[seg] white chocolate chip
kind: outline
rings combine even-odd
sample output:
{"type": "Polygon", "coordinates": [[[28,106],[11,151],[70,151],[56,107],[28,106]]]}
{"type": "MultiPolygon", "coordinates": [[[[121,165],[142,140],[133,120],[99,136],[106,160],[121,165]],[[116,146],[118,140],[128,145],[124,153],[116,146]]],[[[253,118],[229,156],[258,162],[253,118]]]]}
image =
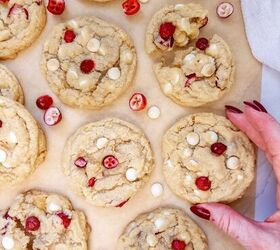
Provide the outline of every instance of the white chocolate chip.
{"type": "Polygon", "coordinates": [[[217,133],[216,133],[213,131],[207,131],[206,133],[207,137],[207,141],[208,139],[210,143],[214,143],[218,141],[218,137],[217,133]]]}
{"type": "Polygon", "coordinates": [[[162,195],[163,191],[163,187],[161,183],[156,183],[152,184],[151,188],[151,192],[154,197],[158,197],[162,195]]]}
{"type": "Polygon", "coordinates": [[[174,8],[175,10],[179,10],[183,8],[184,6],[184,4],[176,4],[174,8]]]}
{"type": "Polygon", "coordinates": [[[59,69],[60,64],[58,60],[54,58],[53,58],[49,60],[48,59],[47,65],[47,69],[50,71],[55,71],[59,69]]]}
{"type": "Polygon", "coordinates": [[[185,176],[185,181],[189,183],[190,182],[193,180],[192,176],[188,174],[185,176]]]}
{"type": "Polygon", "coordinates": [[[205,64],[201,70],[201,74],[207,77],[209,77],[213,75],[215,71],[215,69],[216,69],[214,64],[210,63],[206,64],[205,64]]]}
{"type": "Polygon", "coordinates": [[[79,85],[81,88],[85,88],[89,86],[91,82],[89,78],[87,77],[80,77],[79,80],[79,85]]]}
{"type": "Polygon", "coordinates": [[[186,231],[184,233],[183,231],[180,235],[180,236],[186,243],[190,242],[191,238],[190,234],[186,231]]]}
{"type": "Polygon", "coordinates": [[[163,218],[159,218],[155,220],[154,224],[156,228],[156,229],[160,230],[163,226],[165,224],[165,220],[163,218]]]}
{"type": "Polygon", "coordinates": [[[210,46],[206,49],[206,53],[209,54],[209,55],[214,57],[217,56],[218,52],[218,48],[216,44],[210,44],[210,46]]]}
{"type": "Polygon", "coordinates": [[[189,145],[195,146],[199,143],[200,139],[199,135],[198,134],[194,132],[190,132],[186,137],[186,140],[189,145]]]}
{"type": "Polygon", "coordinates": [[[113,80],[116,80],[120,78],[121,74],[120,70],[118,69],[120,68],[114,67],[110,69],[109,69],[107,73],[109,78],[113,80]]]}
{"type": "Polygon", "coordinates": [[[171,93],[173,88],[171,83],[166,83],[165,85],[164,83],[163,90],[165,94],[170,94],[171,93]]]}
{"type": "Polygon", "coordinates": [[[131,63],[133,59],[133,53],[132,55],[131,51],[126,51],[125,53],[124,51],[123,58],[123,59],[126,64],[131,64],[131,63]]]}
{"type": "Polygon", "coordinates": [[[173,168],[174,166],[171,160],[167,160],[166,163],[169,168],[173,168]]]}
{"type": "Polygon", "coordinates": [[[148,117],[151,119],[157,119],[159,118],[161,113],[160,109],[156,106],[151,106],[148,110],[148,117]]]}
{"type": "Polygon", "coordinates": [[[76,70],[74,69],[69,69],[67,72],[66,76],[67,80],[67,81],[72,82],[70,81],[74,80],[78,79],[78,74],[76,70]]]}
{"type": "Polygon", "coordinates": [[[6,161],[7,155],[5,151],[4,150],[0,150],[0,163],[4,163],[6,161]]]}
{"type": "Polygon", "coordinates": [[[15,143],[19,142],[17,140],[16,134],[14,132],[10,132],[9,135],[11,143],[17,144],[15,143]]]}
{"type": "Polygon", "coordinates": [[[157,246],[155,245],[159,242],[158,241],[157,237],[153,234],[148,234],[146,238],[147,244],[151,247],[157,246]]]}
{"type": "Polygon", "coordinates": [[[226,162],[226,165],[228,169],[234,170],[238,168],[239,166],[239,158],[235,156],[232,156],[228,158],[226,162]]]}
{"type": "Polygon", "coordinates": [[[195,55],[191,53],[187,55],[186,55],[183,61],[185,62],[183,63],[187,62],[190,62],[194,60],[195,59],[195,55]]]}
{"type": "Polygon", "coordinates": [[[133,168],[128,168],[126,172],[126,179],[129,181],[135,181],[137,179],[138,175],[137,170],[133,168]]]}
{"type": "Polygon", "coordinates": [[[68,26],[73,29],[78,29],[79,27],[79,26],[78,22],[74,20],[70,20],[69,22],[68,20],[67,26],[68,26]]]}
{"type": "Polygon", "coordinates": [[[15,243],[12,237],[8,236],[4,236],[2,239],[2,245],[4,249],[9,250],[14,248],[15,243]]]}
{"type": "Polygon", "coordinates": [[[239,180],[239,181],[244,179],[244,176],[240,174],[238,175],[237,176],[237,180],[239,180]]]}
{"type": "Polygon", "coordinates": [[[183,153],[185,157],[190,157],[192,154],[192,150],[189,148],[185,148],[184,150],[183,148],[183,153]]]}
{"type": "Polygon", "coordinates": [[[48,209],[48,211],[53,212],[61,211],[61,207],[55,203],[51,202],[50,202],[47,207],[48,209]]]}
{"type": "Polygon", "coordinates": [[[140,2],[144,4],[149,2],[151,0],[140,0],[140,2]]]}
{"type": "Polygon", "coordinates": [[[108,139],[104,137],[101,137],[97,139],[96,144],[97,148],[100,149],[104,147],[108,142],[108,139]]]}
{"type": "Polygon", "coordinates": [[[98,40],[99,39],[93,38],[89,40],[87,44],[87,49],[92,52],[97,52],[99,50],[100,46],[100,41],[98,40]]]}

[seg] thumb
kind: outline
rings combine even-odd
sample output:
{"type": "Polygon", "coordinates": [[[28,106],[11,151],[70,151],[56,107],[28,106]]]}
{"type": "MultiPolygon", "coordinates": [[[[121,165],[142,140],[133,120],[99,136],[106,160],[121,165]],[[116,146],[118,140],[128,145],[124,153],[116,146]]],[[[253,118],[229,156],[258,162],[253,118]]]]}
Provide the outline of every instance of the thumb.
{"type": "Polygon", "coordinates": [[[201,218],[212,221],[215,224],[222,230],[240,242],[246,249],[250,249],[262,238],[264,233],[262,227],[259,223],[252,220],[244,217],[228,206],[222,204],[216,203],[208,203],[206,204],[201,204],[195,205],[190,208],[192,212],[201,218]]]}

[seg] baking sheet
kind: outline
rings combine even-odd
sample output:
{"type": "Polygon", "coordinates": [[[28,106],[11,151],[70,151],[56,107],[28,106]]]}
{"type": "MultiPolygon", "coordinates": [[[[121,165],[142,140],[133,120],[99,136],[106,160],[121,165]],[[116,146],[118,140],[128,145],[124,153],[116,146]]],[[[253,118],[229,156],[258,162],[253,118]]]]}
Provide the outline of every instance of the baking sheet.
{"type": "MultiPolygon", "coordinates": [[[[69,197],[75,207],[84,210],[92,229],[90,237],[90,249],[99,250],[114,250],[118,238],[126,224],[139,214],[160,206],[169,205],[182,208],[189,214],[189,204],[179,199],[172,194],[165,183],[161,170],[161,138],[165,130],[173,124],[179,118],[192,112],[206,111],[223,114],[223,108],[226,103],[238,106],[246,99],[258,99],[260,92],[261,65],[252,56],[246,40],[240,8],[238,0],[231,0],[235,7],[235,12],[229,19],[223,20],[217,18],[215,10],[218,0],[205,1],[205,0],[194,1],[209,9],[209,25],[203,29],[202,35],[210,35],[216,33],[222,36],[229,44],[235,56],[237,66],[236,81],[230,93],[220,101],[199,109],[188,109],[180,107],[163,95],[151,69],[152,61],[144,50],[144,39],[145,29],[151,17],[155,11],[167,4],[192,2],[184,0],[179,1],[169,0],[153,0],[142,6],[142,10],[137,16],[127,17],[122,13],[120,1],[116,0],[111,3],[99,4],[81,0],[68,0],[65,13],[61,16],[54,16],[48,15],[48,23],[42,35],[33,45],[14,60],[3,62],[17,75],[23,86],[26,98],[26,106],[43,126],[48,138],[48,152],[47,159],[25,183],[12,188],[0,190],[0,209],[5,208],[11,203],[17,193],[33,188],[37,188],[60,193],[69,197]],[[47,35],[55,24],[80,15],[94,15],[115,23],[121,26],[133,37],[138,53],[138,69],[134,82],[124,95],[119,98],[114,104],[99,111],[90,111],[74,109],[65,106],[51,92],[39,69],[39,61],[43,43],[47,35]],[[122,208],[97,208],[88,204],[71,192],[61,170],[60,163],[61,155],[65,141],[73,132],[83,124],[111,116],[115,116],[136,124],[144,130],[151,142],[155,155],[156,167],[149,182],[141,191],[122,208]],[[56,104],[63,111],[63,121],[55,127],[48,127],[43,124],[43,113],[35,107],[35,99],[42,94],[49,94],[53,96],[56,104]],[[128,105],[129,98],[135,91],[144,93],[148,100],[148,105],[158,105],[163,113],[159,120],[151,120],[147,117],[145,112],[135,113],[131,112],[128,105]],[[164,186],[164,195],[159,198],[153,198],[150,192],[150,185],[154,182],[161,182],[164,186]]],[[[238,244],[223,234],[209,223],[198,219],[191,215],[205,231],[209,239],[210,249],[221,250],[234,250],[241,249],[238,244]]],[[[233,204],[238,210],[253,218],[254,210],[255,188],[253,184],[243,199],[233,204]]]]}

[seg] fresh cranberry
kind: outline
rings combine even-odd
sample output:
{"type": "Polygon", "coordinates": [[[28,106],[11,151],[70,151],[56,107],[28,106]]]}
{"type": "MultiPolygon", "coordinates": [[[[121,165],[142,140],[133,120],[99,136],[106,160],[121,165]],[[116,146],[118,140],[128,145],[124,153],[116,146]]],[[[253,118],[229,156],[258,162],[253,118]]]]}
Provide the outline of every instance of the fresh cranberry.
{"type": "Polygon", "coordinates": [[[121,208],[122,207],[127,203],[129,199],[127,200],[126,200],[122,202],[115,207],[117,207],[121,208]]]}
{"type": "Polygon", "coordinates": [[[134,93],[130,99],[129,101],[129,105],[131,109],[131,110],[135,111],[139,111],[144,109],[146,107],[147,103],[146,97],[143,94],[139,93],[134,93]]]}
{"type": "Polygon", "coordinates": [[[62,117],[62,115],[60,111],[57,107],[53,106],[52,106],[46,110],[44,116],[44,122],[49,126],[53,126],[57,124],[61,121],[62,117]]]}
{"type": "Polygon", "coordinates": [[[60,15],[64,12],[65,6],[65,1],[63,0],[49,0],[47,8],[49,12],[55,15],[60,15]]]}
{"type": "Polygon", "coordinates": [[[204,38],[199,38],[196,43],[196,47],[201,50],[205,50],[209,47],[209,43],[208,39],[204,38]]]}
{"type": "Polygon", "coordinates": [[[118,166],[119,163],[117,158],[112,155],[110,155],[106,156],[103,160],[103,166],[108,169],[112,169],[118,166]]]}
{"type": "Polygon", "coordinates": [[[137,1],[139,0],[126,0],[126,1],[122,3],[122,7],[125,14],[129,16],[129,15],[133,15],[137,13],[140,9],[140,7],[141,7],[139,2],[137,1]]]}
{"type": "Polygon", "coordinates": [[[14,3],[16,4],[12,4],[14,5],[9,9],[8,14],[7,16],[10,17],[15,11],[19,9],[22,10],[25,15],[27,20],[29,19],[29,13],[27,9],[22,6],[23,5],[18,4],[14,3]]]}
{"type": "Polygon", "coordinates": [[[187,78],[185,83],[185,87],[190,87],[193,82],[196,81],[197,78],[195,73],[193,73],[191,74],[186,76],[187,78]]]}
{"type": "Polygon", "coordinates": [[[171,38],[171,36],[172,38],[175,32],[176,26],[174,26],[171,22],[167,22],[162,24],[161,23],[159,33],[161,38],[165,40],[167,40],[171,38]]]}
{"type": "Polygon", "coordinates": [[[62,222],[63,225],[66,230],[69,226],[71,222],[71,218],[68,217],[65,213],[61,212],[57,213],[57,216],[61,218],[62,222]]]}
{"type": "Polygon", "coordinates": [[[51,97],[48,95],[43,95],[45,96],[41,96],[37,98],[36,103],[36,104],[39,109],[46,110],[53,104],[53,100],[52,97],[51,97]]]}
{"type": "Polygon", "coordinates": [[[203,190],[201,191],[206,191],[210,189],[211,187],[211,182],[208,177],[202,176],[197,178],[195,183],[198,189],[203,190]]]}
{"type": "Polygon", "coordinates": [[[185,242],[181,240],[176,239],[172,241],[172,249],[175,250],[185,250],[186,246],[187,246],[185,242]]]}
{"type": "Polygon", "coordinates": [[[76,34],[71,30],[69,30],[67,29],[64,34],[64,41],[67,43],[72,43],[76,37],[76,34]]]}
{"type": "Polygon", "coordinates": [[[74,163],[76,167],[77,166],[79,168],[85,168],[86,167],[88,162],[86,161],[84,157],[78,157],[75,161],[74,163]]]}
{"type": "Polygon", "coordinates": [[[93,187],[95,185],[96,179],[97,178],[93,177],[88,180],[88,185],[89,187],[93,187]]]}
{"type": "Polygon", "coordinates": [[[85,59],[87,60],[83,60],[80,65],[80,69],[83,73],[87,74],[92,73],[90,72],[94,69],[95,65],[94,61],[90,59],[85,59]]]}
{"type": "Polygon", "coordinates": [[[211,145],[211,150],[214,154],[218,155],[222,155],[227,149],[227,146],[220,142],[217,142],[211,145]]]}
{"type": "Polygon", "coordinates": [[[25,229],[28,231],[37,231],[40,227],[40,223],[39,219],[35,216],[31,216],[27,218],[25,222],[25,229]]]}

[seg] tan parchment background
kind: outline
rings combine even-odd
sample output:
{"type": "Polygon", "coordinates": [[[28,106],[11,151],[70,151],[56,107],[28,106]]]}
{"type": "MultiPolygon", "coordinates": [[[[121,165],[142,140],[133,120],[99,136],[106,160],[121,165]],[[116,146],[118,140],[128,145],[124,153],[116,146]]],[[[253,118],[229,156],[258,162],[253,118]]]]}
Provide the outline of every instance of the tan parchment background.
{"type": "MultiPolygon", "coordinates": [[[[246,99],[258,98],[260,91],[260,82],[261,68],[259,63],[253,59],[246,40],[243,21],[239,4],[239,0],[230,0],[235,6],[235,12],[229,19],[223,20],[216,17],[216,7],[218,0],[195,0],[191,2],[198,2],[209,9],[209,25],[203,29],[203,35],[208,35],[216,33],[222,36],[229,44],[235,56],[237,66],[236,81],[231,91],[226,97],[212,105],[199,109],[185,109],[175,104],[162,94],[151,69],[152,62],[143,49],[145,28],[153,13],[168,3],[186,3],[192,1],[186,0],[152,0],[143,6],[139,15],[132,17],[125,17],[121,9],[121,2],[117,0],[107,4],[98,4],[81,0],[67,0],[67,9],[63,15],[56,17],[48,15],[48,24],[41,37],[35,42],[31,48],[21,53],[17,59],[5,62],[16,74],[22,83],[26,97],[26,106],[43,126],[47,134],[49,149],[46,161],[38,169],[24,184],[11,188],[0,189],[0,209],[8,207],[18,192],[24,191],[33,188],[37,188],[61,193],[69,197],[75,207],[84,210],[87,215],[90,224],[93,230],[90,237],[90,249],[99,250],[113,250],[119,235],[127,223],[140,213],[162,205],[169,205],[181,207],[189,214],[189,205],[175,197],[168,188],[161,173],[161,160],[160,151],[161,137],[165,130],[169,127],[179,118],[191,112],[208,111],[223,114],[223,106],[227,103],[239,106],[246,99]],[[114,104],[99,111],[76,110],[65,106],[55,97],[55,104],[60,107],[63,113],[63,120],[57,127],[46,127],[42,120],[43,113],[35,107],[35,101],[38,96],[44,94],[52,94],[39,69],[39,60],[43,43],[54,24],[81,15],[94,15],[115,23],[124,28],[134,39],[138,54],[138,66],[136,78],[131,87],[114,104]],[[83,124],[110,116],[114,116],[122,118],[137,125],[143,129],[151,141],[155,153],[156,167],[148,184],[122,209],[110,208],[106,209],[93,207],[85,202],[70,191],[60,168],[60,161],[62,149],[67,137],[83,124]],[[153,121],[148,119],[145,112],[134,113],[129,110],[128,99],[134,91],[143,92],[148,99],[148,104],[160,106],[162,113],[160,119],[153,121]],[[165,191],[162,197],[155,199],[150,195],[150,186],[154,181],[163,183],[165,191]]],[[[211,250],[231,250],[240,249],[239,245],[224,235],[207,222],[194,218],[206,232],[209,238],[211,250]]],[[[243,213],[253,217],[254,199],[254,187],[251,187],[244,198],[233,205],[243,213]]]]}

